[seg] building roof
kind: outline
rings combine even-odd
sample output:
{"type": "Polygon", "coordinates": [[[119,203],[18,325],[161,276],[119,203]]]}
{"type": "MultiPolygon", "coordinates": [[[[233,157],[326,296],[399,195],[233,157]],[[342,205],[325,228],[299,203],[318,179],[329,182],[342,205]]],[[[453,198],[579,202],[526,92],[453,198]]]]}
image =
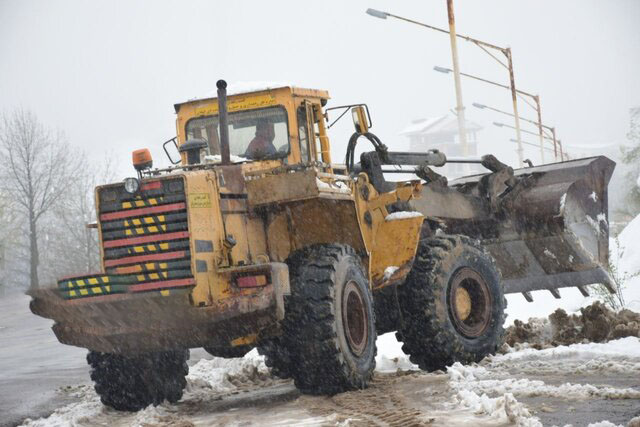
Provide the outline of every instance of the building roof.
{"type": "MultiPolygon", "coordinates": [[[[400,134],[405,136],[439,134],[458,134],[458,118],[452,114],[445,114],[445,115],[437,117],[417,119],[412,121],[412,123],[401,131],[400,134]]],[[[482,126],[474,122],[465,119],[465,127],[467,131],[477,131],[482,129],[482,126]]]]}

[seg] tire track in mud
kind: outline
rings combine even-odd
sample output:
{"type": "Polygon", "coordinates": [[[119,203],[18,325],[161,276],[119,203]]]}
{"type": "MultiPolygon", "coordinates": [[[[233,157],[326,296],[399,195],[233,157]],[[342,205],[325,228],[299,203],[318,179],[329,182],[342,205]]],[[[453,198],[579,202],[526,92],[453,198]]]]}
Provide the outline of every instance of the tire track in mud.
{"type": "MultiPolygon", "coordinates": [[[[312,415],[332,418],[338,422],[349,421],[350,426],[423,426],[431,425],[436,419],[409,403],[415,400],[415,396],[407,397],[406,392],[414,394],[415,390],[402,387],[413,383],[421,377],[429,377],[424,373],[408,373],[386,374],[376,373],[368,389],[347,392],[324,398],[317,398],[304,396],[299,399],[299,404],[307,409],[312,415]]],[[[428,394],[424,394],[425,399],[428,394]]]]}

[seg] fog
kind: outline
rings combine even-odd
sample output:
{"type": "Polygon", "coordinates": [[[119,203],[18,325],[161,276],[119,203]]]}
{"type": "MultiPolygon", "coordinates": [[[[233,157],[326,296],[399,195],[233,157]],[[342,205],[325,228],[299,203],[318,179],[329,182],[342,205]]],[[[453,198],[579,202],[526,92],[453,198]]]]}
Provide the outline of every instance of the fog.
{"type": "MultiPolygon", "coordinates": [[[[167,164],[159,143],[175,135],[173,103],[210,93],[220,77],[230,81],[288,81],[300,86],[327,89],[332,96],[331,105],[364,101],[371,108],[375,132],[392,149],[408,148],[407,140],[398,133],[415,118],[443,115],[455,106],[453,77],[432,71],[435,65],[450,67],[451,59],[448,36],[394,19],[380,20],[364,14],[368,6],[444,28],[447,24],[445,1],[391,2],[376,0],[340,2],[258,1],[227,2],[195,1],[22,1],[0,0],[0,111],[6,112],[19,107],[33,110],[45,124],[65,131],[71,143],[98,157],[110,150],[118,163],[120,175],[131,175],[130,152],[135,148],[151,147],[157,165],[167,164]]],[[[640,104],[640,30],[640,2],[632,0],[605,2],[590,0],[556,1],[456,0],[457,32],[513,49],[517,88],[541,95],[544,123],[555,126],[564,145],[625,143],[630,107],[640,104]]],[[[481,152],[495,151],[512,165],[515,161],[514,131],[493,127],[491,123],[510,119],[471,107],[472,101],[510,110],[509,91],[463,79],[463,94],[468,119],[485,127],[479,134],[481,152]]],[[[507,84],[507,71],[473,44],[459,40],[461,70],[507,84]]],[[[333,137],[334,158],[341,160],[351,127],[336,127],[333,137]]],[[[525,147],[525,156],[539,162],[537,148],[525,147]]],[[[534,118],[534,112],[520,101],[521,116],[534,118]]],[[[524,136],[525,140],[536,142],[535,136],[524,136]]]]}
{"type": "MultiPolygon", "coordinates": [[[[224,227],[215,226],[216,255],[200,254],[202,258],[192,261],[190,247],[194,252],[213,252],[213,240],[196,240],[192,246],[189,239],[200,239],[193,230],[203,231],[207,222],[192,228],[190,221],[203,218],[202,213],[188,220],[186,204],[174,203],[175,200],[190,200],[183,187],[175,194],[168,195],[164,205],[169,206],[169,197],[177,197],[166,211],[166,222],[175,225],[179,239],[160,234],[153,218],[154,240],[178,241],[185,246],[157,245],[161,257],[152,260],[178,259],[181,270],[159,260],[158,267],[143,267],[138,257],[123,259],[125,251],[139,252],[135,238],[109,246],[98,240],[98,232],[84,226],[96,221],[91,187],[115,176],[118,180],[136,173],[131,165],[131,152],[143,147],[151,148],[155,167],[168,166],[161,144],[176,135],[174,104],[213,94],[217,79],[225,79],[228,82],[289,82],[296,86],[329,90],[332,98],[328,106],[366,102],[372,114],[373,131],[392,150],[408,150],[408,139],[399,133],[415,119],[446,115],[456,107],[453,76],[434,72],[434,66],[452,68],[448,35],[392,19],[380,20],[364,13],[369,7],[447,29],[446,0],[426,0],[426,1],[336,0],[306,1],[258,1],[258,0],[216,1],[216,0],[0,0],[0,118],[17,110],[32,111],[46,127],[63,131],[71,146],[88,154],[87,167],[75,167],[76,153],[64,151],[72,174],[52,185],[53,179],[37,179],[47,190],[65,188],[56,206],[44,212],[40,222],[26,214],[33,211],[34,203],[17,203],[0,188],[0,427],[25,421],[25,425],[111,425],[190,423],[189,418],[201,423],[255,422],[256,425],[314,420],[333,423],[379,419],[381,423],[407,423],[410,419],[456,426],[461,419],[478,421],[479,411],[451,405],[452,400],[463,402],[470,396],[478,397],[472,405],[503,407],[485,415],[503,426],[528,405],[541,417],[555,417],[553,424],[610,419],[622,423],[631,412],[637,414],[637,381],[631,384],[628,366],[640,366],[640,347],[629,340],[595,351],[595,347],[582,346],[574,360],[563,356],[562,363],[547,363],[549,353],[534,353],[534,348],[528,344],[520,357],[509,353],[509,361],[527,361],[530,365],[500,365],[500,372],[485,377],[472,369],[491,370],[473,365],[466,373],[421,377],[414,371],[409,377],[403,369],[418,369],[404,347],[390,333],[381,336],[376,344],[374,315],[384,314],[382,323],[396,322],[404,343],[410,343],[410,333],[421,337],[423,324],[432,329],[437,322],[427,319],[424,314],[436,306],[429,294],[412,290],[411,281],[387,295],[395,296],[395,302],[384,302],[374,312],[367,280],[373,280],[371,247],[366,247],[368,268],[357,274],[358,264],[340,264],[341,272],[330,260],[358,258],[348,247],[315,246],[309,258],[290,258],[292,280],[279,262],[278,270],[253,270],[250,264],[269,257],[254,251],[253,261],[245,264],[245,259],[231,261],[230,250],[237,243],[224,227]],[[204,300],[196,304],[193,295],[207,293],[212,315],[206,329],[228,335],[213,344],[239,343],[236,347],[220,347],[220,351],[257,345],[251,341],[260,336],[260,341],[278,329],[267,323],[267,309],[260,305],[274,294],[269,311],[277,305],[279,319],[285,303],[274,299],[293,289],[286,303],[304,301],[306,310],[288,310],[282,328],[282,339],[257,343],[272,352],[276,363],[286,363],[299,385],[301,378],[306,381],[304,370],[315,369],[328,362],[321,359],[317,364],[311,356],[327,355],[326,360],[337,359],[334,343],[347,343],[344,331],[361,326],[362,348],[358,354],[370,357],[365,366],[368,376],[357,387],[364,386],[375,366],[375,355],[378,352],[377,381],[369,391],[358,391],[329,399],[324,397],[299,398],[293,382],[280,382],[254,349],[247,358],[228,361],[205,354],[203,349],[194,350],[190,377],[184,379],[185,352],[170,362],[157,363],[160,352],[146,365],[154,367],[153,376],[159,378],[175,367],[162,392],[182,396],[184,385],[188,383],[183,402],[174,406],[167,403],[138,413],[123,414],[104,407],[90,385],[89,368],[85,363],[85,349],[62,345],[49,329],[53,322],[30,313],[30,297],[21,294],[38,286],[33,277],[39,275],[42,287],[58,286],[64,298],[77,298],[70,282],[77,279],[80,295],[153,290],[148,295],[170,295],[168,283],[157,279],[175,277],[186,280],[183,284],[171,284],[172,289],[193,287],[195,273],[207,272],[206,256],[209,261],[208,282],[188,296],[194,307],[165,304],[179,322],[156,343],[175,350],[178,328],[198,339],[209,336],[199,330],[205,323],[188,324],[196,315],[182,315],[203,306],[204,300]],[[252,277],[258,286],[272,285],[267,293],[248,293],[253,291],[241,289],[243,299],[232,300],[238,293],[231,293],[217,282],[223,274],[236,279],[246,274],[260,274],[252,277]],[[354,313],[361,323],[350,325],[351,312],[342,308],[342,317],[327,310],[351,304],[351,294],[344,290],[360,286],[357,294],[361,311],[354,313]],[[120,274],[105,269],[100,275],[100,285],[92,288],[92,280],[99,283],[95,273],[101,261],[104,269],[106,248],[111,248],[110,259],[126,267],[120,274]],[[457,387],[473,387],[469,378],[497,384],[502,393],[457,387]],[[509,384],[538,386],[542,374],[547,395],[513,388],[509,384]],[[589,390],[589,399],[580,396],[581,406],[565,398],[566,390],[589,390]],[[314,283],[309,304],[299,295],[300,284],[314,283]],[[302,260],[323,274],[302,276],[302,260]],[[294,343],[309,353],[295,354],[281,343],[294,343]],[[554,377],[538,372],[540,366],[554,366],[554,377]],[[593,377],[583,375],[585,365],[597,368],[593,377]],[[334,284],[336,277],[355,277],[346,284],[334,284]],[[613,406],[608,394],[599,394],[606,383],[606,392],[618,399],[613,406]],[[214,302],[220,289],[226,296],[214,302]],[[421,322],[418,328],[409,329],[412,322],[421,322]],[[619,364],[608,362],[624,355],[619,364]],[[240,310],[256,310],[239,316],[240,310]],[[115,171],[100,165],[115,165],[115,171]],[[398,312],[385,314],[385,310],[396,310],[398,312]],[[515,401],[514,394],[525,403],[515,401]],[[276,288],[276,280],[284,281],[276,288]],[[412,293],[404,293],[402,290],[408,288],[412,293]]],[[[619,147],[627,142],[630,108],[640,106],[640,0],[454,0],[458,32],[503,47],[513,48],[516,88],[541,96],[544,125],[555,126],[566,150],[574,157],[597,154],[619,157],[619,147]]],[[[477,271],[491,273],[492,288],[481,295],[493,307],[483,310],[491,341],[477,340],[483,351],[499,348],[505,299],[502,296],[496,262],[489,255],[481,257],[477,243],[440,235],[440,228],[421,242],[415,284],[448,283],[434,274],[454,274],[443,271],[455,264],[457,271],[470,270],[463,262],[471,259],[483,268],[477,271]],[[427,244],[450,249],[437,256],[425,251],[427,244]]],[[[87,312],[53,308],[55,320],[67,336],[78,340],[87,324],[86,333],[102,345],[122,339],[135,343],[119,349],[150,345],[148,337],[157,337],[172,322],[157,322],[159,309],[146,311],[148,299],[139,312],[132,298],[118,314],[118,304],[97,306],[90,319],[73,319],[87,312]],[[148,335],[138,320],[150,319],[153,323],[148,335]]],[[[478,134],[480,154],[493,153],[498,159],[517,167],[515,131],[498,127],[493,122],[513,124],[510,118],[472,107],[476,102],[511,112],[510,91],[462,78],[466,118],[484,128],[478,134]]],[[[593,213],[578,210],[565,214],[566,191],[561,197],[559,184],[554,189],[559,213],[553,212],[551,234],[563,215],[576,225],[579,218],[589,233],[601,261],[603,243],[631,219],[605,216],[606,201],[611,216],[621,203],[627,179],[620,168],[609,185],[609,199],[595,191],[589,196],[593,213]]],[[[541,262],[529,265],[529,259],[551,257],[560,266],[557,255],[541,245],[549,245],[558,255],[569,255],[563,268],[573,271],[573,255],[562,246],[574,245],[596,262],[567,225],[569,239],[543,235],[526,236],[538,252],[522,252],[526,245],[516,240],[509,240],[500,251],[522,257],[522,265],[508,266],[509,257],[501,259],[508,269],[525,271],[532,276],[543,269],[541,262]]],[[[614,274],[619,296],[626,285],[627,302],[639,305],[638,253],[629,249],[637,242],[640,216],[610,247],[613,264],[601,265],[614,274]]],[[[516,293],[509,295],[508,322],[546,315],[560,306],[570,314],[593,301],[584,297],[582,288],[563,288],[563,300],[542,289],[532,305],[516,293]]],[[[458,40],[461,71],[509,85],[507,70],[469,41],[458,40]]],[[[333,161],[341,162],[353,127],[348,115],[330,131],[333,161]]],[[[433,333],[433,342],[444,343],[442,351],[427,341],[429,351],[460,352],[465,359],[474,354],[457,343],[464,342],[452,333],[454,326],[433,333]]],[[[124,379],[136,387],[143,384],[127,373],[134,370],[104,369],[99,385],[115,380],[109,387],[115,396],[124,379]]],[[[376,242],[375,251],[406,252],[416,242],[394,247],[401,239],[412,241],[406,229],[392,237],[388,227],[381,236],[389,238],[389,246],[376,242]]],[[[127,219],[119,226],[119,218],[100,220],[115,226],[109,229],[111,243],[133,229],[127,219]]],[[[396,266],[385,263],[383,271],[386,290],[391,288],[389,278],[398,271],[403,274],[412,261],[394,262],[396,266]]],[[[42,316],[51,301],[41,295],[54,295],[48,291],[31,293],[34,297],[32,310],[42,316]]],[[[335,363],[325,370],[330,376],[356,365],[340,353],[340,365],[335,363]]],[[[236,231],[229,226],[243,246],[249,247],[249,233],[259,229],[253,219],[251,228],[236,231]]],[[[384,222],[418,217],[420,212],[394,212],[379,219],[384,222]]],[[[544,283],[568,279],[554,263],[546,258],[545,267],[555,278],[544,283]]],[[[524,158],[530,158],[535,164],[540,164],[539,148],[524,145],[524,158]]],[[[529,221],[520,231],[517,226],[503,235],[496,231],[496,237],[514,239],[515,233],[529,233],[529,221]]],[[[296,245],[291,211],[285,221],[292,248],[296,245]]],[[[159,382],[145,381],[144,387],[154,387],[144,398],[161,396],[159,382]]],[[[536,120],[535,112],[520,100],[520,116],[536,120]]],[[[295,224],[296,227],[314,227],[317,219],[309,216],[295,224]]],[[[228,213],[243,214],[230,206],[243,206],[229,193],[228,213]]],[[[490,222],[470,219],[465,229],[485,227],[490,222]]],[[[50,177],[64,174],[56,161],[56,167],[44,167],[50,177]]],[[[93,366],[118,366],[95,361],[107,359],[107,352],[99,358],[93,353],[93,366]]],[[[553,200],[540,200],[545,205],[534,214],[549,212],[553,200]]],[[[143,211],[129,209],[123,218],[142,217],[143,211]]],[[[0,154],[8,148],[28,145],[0,143],[0,154]]],[[[470,311],[464,317],[476,318],[476,309],[471,316],[471,298],[466,291],[470,311]]],[[[537,143],[537,136],[523,134],[524,141],[537,143]]],[[[126,384],[120,390],[136,404],[126,384]]],[[[385,208],[406,209],[405,204],[392,203],[385,208]]],[[[10,170],[6,154],[1,172],[10,170]]],[[[145,254],[156,251],[156,244],[148,245],[145,254]]],[[[592,264],[580,264],[581,258],[575,257],[579,270],[592,264]]],[[[16,181],[4,178],[0,181],[8,187],[16,181]]],[[[213,345],[207,342],[193,341],[188,345],[213,345]]],[[[364,221],[371,226],[370,212],[364,214],[364,221]]],[[[129,298],[124,294],[109,301],[122,301],[129,298]]],[[[312,376],[325,381],[318,368],[312,376]]],[[[431,221],[428,230],[445,222],[431,221]]],[[[48,158],[42,144],[33,144],[48,158]]],[[[570,196],[567,206],[579,206],[570,196]]],[[[444,364],[445,356],[430,357],[444,364]]],[[[316,177],[317,186],[330,186],[316,177]]],[[[523,122],[523,130],[536,131],[523,122]]],[[[277,234],[284,221],[273,227],[277,234]]],[[[367,230],[363,242],[374,234],[367,230]]],[[[463,333],[465,342],[475,342],[463,333]]],[[[260,234],[256,238],[266,240],[268,236],[260,234]]],[[[326,213],[330,223],[333,212],[326,213]]],[[[336,212],[335,223],[342,219],[336,212]]],[[[331,193],[339,194],[337,185],[331,193]]],[[[576,185],[575,193],[584,188],[576,185]]]]}

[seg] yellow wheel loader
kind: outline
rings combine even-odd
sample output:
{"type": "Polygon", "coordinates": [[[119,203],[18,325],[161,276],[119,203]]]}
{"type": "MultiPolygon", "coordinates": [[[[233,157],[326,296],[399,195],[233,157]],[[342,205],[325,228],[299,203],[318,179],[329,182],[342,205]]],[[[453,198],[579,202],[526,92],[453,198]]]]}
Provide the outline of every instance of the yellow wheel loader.
{"type": "Polygon", "coordinates": [[[506,293],[521,293],[531,301],[533,290],[547,290],[559,297],[559,287],[577,286],[585,294],[589,283],[611,284],[608,272],[607,185],[615,164],[603,156],[514,170],[490,155],[475,159],[453,159],[438,151],[420,153],[392,152],[370,131],[371,119],[365,104],[326,108],[329,98],[327,91],[276,86],[227,95],[226,83],[220,80],[216,98],[197,99],[175,105],[177,136],[163,144],[173,166],[154,170],[148,150],[136,150],[132,158],[138,176],[96,188],[95,195],[102,266],[101,272],[60,279],[55,287],[32,292],[32,312],[55,321],[53,330],[61,343],[87,348],[92,380],[104,404],[120,410],[137,410],[154,403],[179,401],[186,383],[188,349],[202,347],[219,357],[239,357],[256,346],[275,375],[292,378],[304,393],[329,394],[366,387],[374,371],[377,334],[396,331],[406,353],[424,370],[437,370],[457,361],[464,363],[478,361],[501,346],[506,293]],[[355,127],[343,165],[332,164],[327,130],[329,110],[352,114],[355,127]],[[448,162],[478,162],[487,172],[449,182],[435,170],[448,162]],[[399,168],[416,174],[412,180],[393,182],[386,179],[399,168]],[[356,145],[364,140],[373,146],[355,160],[356,145]],[[176,148],[180,158],[171,158],[176,148]]]}

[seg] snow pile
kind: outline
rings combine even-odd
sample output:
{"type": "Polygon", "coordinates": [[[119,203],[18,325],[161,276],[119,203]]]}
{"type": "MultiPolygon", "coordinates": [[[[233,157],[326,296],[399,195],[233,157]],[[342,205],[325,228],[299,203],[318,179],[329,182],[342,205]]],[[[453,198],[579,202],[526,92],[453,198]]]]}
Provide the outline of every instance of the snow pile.
{"type": "Polygon", "coordinates": [[[328,190],[345,194],[351,194],[351,190],[347,184],[341,181],[337,181],[327,182],[323,181],[316,177],[316,182],[318,189],[328,190]]]}
{"type": "MultiPolygon", "coordinates": [[[[457,393],[453,401],[460,406],[469,408],[476,414],[480,415],[485,414],[502,422],[507,422],[514,423],[519,426],[536,427],[543,427],[538,418],[532,416],[526,407],[515,399],[512,393],[503,393],[502,396],[494,397],[489,397],[483,390],[481,395],[477,393],[478,388],[474,386],[475,378],[472,371],[463,366],[459,363],[456,363],[452,366],[447,368],[451,388],[457,393]]],[[[490,390],[490,392],[495,392],[498,390],[490,390]]]]}
{"type": "Polygon", "coordinates": [[[559,214],[557,215],[561,216],[564,214],[565,208],[566,203],[567,193],[564,193],[561,198],[560,201],[559,214]]]}
{"type": "Polygon", "coordinates": [[[532,318],[526,323],[516,319],[513,325],[506,329],[505,342],[512,347],[525,342],[538,349],[556,345],[565,345],[583,342],[600,342],[629,336],[640,337],[640,314],[627,310],[622,310],[616,313],[608,309],[602,302],[597,301],[590,305],[580,309],[579,314],[568,315],[563,309],[558,309],[546,319],[532,318]]]}
{"type": "MultiPolygon", "coordinates": [[[[250,81],[240,81],[236,82],[228,83],[227,88],[227,96],[231,96],[241,94],[262,91],[286,87],[295,87],[291,83],[287,82],[250,81]]],[[[199,96],[189,99],[188,102],[198,100],[203,100],[213,98],[217,98],[217,88],[201,96],[199,96]]]]}
{"type": "Polygon", "coordinates": [[[396,340],[395,333],[391,332],[379,336],[376,343],[377,347],[376,366],[376,371],[381,372],[395,372],[399,370],[419,370],[419,367],[411,362],[406,354],[402,350],[402,343],[396,340]]]}
{"type": "Polygon", "coordinates": [[[514,324],[506,329],[505,336],[505,343],[510,346],[513,347],[521,343],[526,343],[536,348],[541,348],[546,345],[551,341],[553,335],[550,322],[546,319],[538,318],[530,318],[528,322],[523,322],[517,319],[514,320],[514,324]]]}
{"type": "MultiPolygon", "coordinates": [[[[620,249],[620,254],[613,254],[614,257],[619,257],[617,264],[618,276],[628,278],[624,284],[623,294],[628,308],[640,313],[640,245],[637,244],[640,239],[640,214],[630,222],[623,230],[618,237],[618,242],[620,249]]],[[[617,245],[614,239],[610,244],[610,248],[615,251],[617,245]]]]}
{"type": "Polygon", "coordinates": [[[386,216],[385,221],[392,221],[406,219],[410,218],[423,217],[423,216],[424,215],[419,212],[413,211],[398,211],[400,212],[395,212],[390,214],[386,216]]]}
{"type": "Polygon", "coordinates": [[[55,410],[49,417],[33,420],[28,418],[24,420],[22,426],[31,427],[47,427],[54,426],[77,425],[83,421],[100,415],[102,411],[107,410],[101,403],[99,398],[91,386],[84,386],[72,395],[80,399],[80,401],[55,410]]]}
{"type": "MultiPolygon", "coordinates": [[[[636,416],[638,417],[635,417],[628,422],[627,427],[640,427],[640,416],[636,416]]],[[[640,184],[639,185],[640,187],[640,184]]]]}
{"type": "Polygon", "coordinates": [[[264,357],[258,354],[257,349],[253,349],[242,358],[226,359],[217,357],[210,360],[202,359],[194,365],[190,367],[187,377],[186,393],[217,392],[226,392],[231,391],[242,385],[251,384],[259,384],[268,380],[271,376],[269,369],[264,362],[264,357]]]}
{"type": "MultiPolygon", "coordinates": [[[[254,92],[260,91],[280,88],[285,87],[293,87],[294,85],[289,82],[279,81],[280,82],[258,81],[239,81],[237,82],[233,82],[228,84],[227,89],[227,95],[230,96],[238,94],[254,92]]],[[[217,89],[213,91],[212,90],[213,96],[217,97],[217,89]]]]}
{"type": "Polygon", "coordinates": [[[543,426],[537,417],[533,417],[525,406],[517,401],[513,395],[509,393],[497,398],[491,398],[484,394],[480,396],[473,391],[465,390],[460,390],[457,394],[456,398],[461,406],[471,409],[475,414],[480,415],[485,414],[502,422],[507,422],[514,423],[518,426],[527,427],[541,427],[543,426]]]}
{"type": "Polygon", "coordinates": [[[491,356],[490,361],[492,362],[510,360],[537,359],[548,359],[552,360],[562,357],[573,356],[579,356],[584,359],[602,356],[613,357],[617,356],[635,358],[640,362],[640,339],[633,337],[627,337],[605,343],[585,343],[554,347],[541,350],[537,350],[530,348],[512,352],[506,354],[491,356]]]}
{"type": "Polygon", "coordinates": [[[507,394],[529,397],[543,396],[567,399],[586,399],[592,397],[596,397],[608,399],[640,399],[640,391],[629,388],[622,389],[605,386],[596,386],[589,384],[574,384],[568,382],[557,386],[545,384],[542,380],[532,380],[524,378],[506,378],[502,379],[496,378],[495,372],[480,366],[464,366],[459,363],[454,364],[446,369],[450,379],[452,387],[458,392],[462,390],[485,394],[489,393],[502,395],[507,394]]]}
{"type": "Polygon", "coordinates": [[[399,268],[398,266],[390,266],[386,268],[384,272],[384,280],[387,280],[393,276],[394,274],[399,268]]]}
{"type": "Polygon", "coordinates": [[[602,421],[594,423],[590,423],[587,427],[625,427],[621,425],[617,425],[606,420],[604,421],[602,421]]]}
{"type": "MultiPolygon", "coordinates": [[[[548,384],[543,381],[522,377],[522,375],[543,375],[553,373],[564,376],[569,376],[574,373],[598,376],[602,371],[627,373],[636,378],[640,373],[640,338],[628,337],[606,343],[577,344],[541,350],[527,348],[502,355],[488,357],[479,364],[464,366],[457,362],[446,369],[450,386],[455,392],[455,402],[464,407],[471,408],[476,414],[486,414],[501,421],[513,423],[517,425],[542,425],[517,399],[539,397],[568,400],[603,399],[640,399],[640,391],[632,388],[617,388],[606,385],[581,384],[577,383],[548,384]]],[[[606,421],[592,425],[609,425],[606,421]]],[[[559,378],[552,374],[550,378],[559,378]]]]}
{"type": "Polygon", "coordinates": [[[587,375],[592,376],[616,374],[628,374],[634,376],[640,376],[640,340],[632,337],[601,343],[576,344],[538,350],[530,347],[526,344],[520,345],[518,351],[512,350],[506,354],[489,357],[480,364],[493,371],[502,372],[516,372],[521,375],[563,375],[587,375]],[[517,363],[517,372],[513,369],[517,363]]]}
{"type": "MultiPolygon", "coordinates": [[[[204,163],[211,164],[218,164],[222,162],[222,160],[221,155],[205,155],[204,158],[204,163]]],[[[230,161],[233,163],[239,163],[251,161],[249,159],[242,157],[234,155],[230,155],[230,161]]]]}

